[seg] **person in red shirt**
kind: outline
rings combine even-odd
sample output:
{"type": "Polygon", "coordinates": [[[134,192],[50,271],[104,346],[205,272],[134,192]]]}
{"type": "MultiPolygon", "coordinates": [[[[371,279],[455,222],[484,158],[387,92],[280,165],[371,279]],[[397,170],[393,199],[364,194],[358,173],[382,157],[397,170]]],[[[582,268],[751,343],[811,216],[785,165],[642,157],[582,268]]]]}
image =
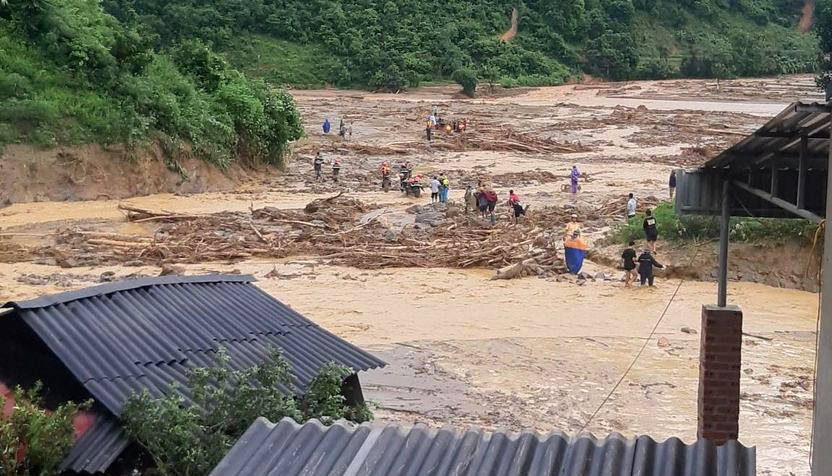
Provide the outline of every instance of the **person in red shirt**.
{"type": "Polygon", "coordinates": [[[510,190],[509,195],[509,206],[511,206],[514,212],[515,224],[519,222],[518,221],[520,216],[525,216],[527,207],[525,209],[520,203],[519,196],[512,190],[510,190]]]}

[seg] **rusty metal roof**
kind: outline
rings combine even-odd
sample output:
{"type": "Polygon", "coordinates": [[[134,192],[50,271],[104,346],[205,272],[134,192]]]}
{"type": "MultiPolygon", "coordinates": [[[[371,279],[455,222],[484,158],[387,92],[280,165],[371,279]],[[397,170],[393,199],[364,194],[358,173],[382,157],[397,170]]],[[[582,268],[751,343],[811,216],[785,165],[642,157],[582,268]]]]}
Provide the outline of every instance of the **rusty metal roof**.
{"type": "Polygon", "coordinates": [[[478,430],[460,431],[453,429],[432,430],[420,424],[408,429],[396,425],[366,424],[358,426],[341,421],[327,428],[315,420],[301,425],[288,418],[274,425],[261,417],[252,425],[209,476],[510,476],[754,476],[756,472],[756,450],[732,441],[718,448],[704,439],[688,446],[675,437],[660,443],[644,436],[629,440],[614,434],[600,440],[588,434],[572,438],[560,433],[544,435],[529,432],[516,434],[501,432],[491,433],[478,430]]]}
{"type": "Polygon", "coordinates": [[[186,387],[189,369],[215,365],[216,352],[223,346],[230,358],[230,367],[237,369],[248,368],[266,360],[272,348],[281,350],[291,369],[294,385],[301,393],[325,363],[334,362],[358,371],[385,366],[384,362],[330,333],[253,285],[254,277],[234,275],[190,276],[176,276],[125,281],[26,301],[6,303],[4,307],[15,310],[1,319],[21,319],[58,358],[99,404],[115,416],[120,416],[124,404],[131,394],[147,389],[151,394],[160,395],[169,391],[171,384],[186,387]]]}

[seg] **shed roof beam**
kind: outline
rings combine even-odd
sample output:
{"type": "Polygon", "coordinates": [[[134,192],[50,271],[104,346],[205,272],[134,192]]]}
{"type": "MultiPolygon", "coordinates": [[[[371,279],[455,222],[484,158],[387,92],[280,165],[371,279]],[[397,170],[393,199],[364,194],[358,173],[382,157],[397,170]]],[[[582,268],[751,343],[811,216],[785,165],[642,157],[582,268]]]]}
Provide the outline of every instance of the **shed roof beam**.
{"type": "Polygon", "coordinates": [[[735,179],[732,184],[743,190],[748,192],[799,217],[809,220],[815,223],[819,223],[823,221],[823,218],[807,210],[798,208],[797,206],[787,201],[774,196],[767,192],[751,186],[735,179]]]}

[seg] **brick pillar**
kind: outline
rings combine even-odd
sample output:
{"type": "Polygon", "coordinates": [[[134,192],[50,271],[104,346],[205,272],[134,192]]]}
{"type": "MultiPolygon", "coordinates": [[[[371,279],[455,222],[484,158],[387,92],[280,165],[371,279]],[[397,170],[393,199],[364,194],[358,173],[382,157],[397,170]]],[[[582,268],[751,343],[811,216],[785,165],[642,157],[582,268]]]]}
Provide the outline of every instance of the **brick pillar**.
{"type": "Polygon", "coordinates": [[[738,439],[738,427],[740,388],[742,334],[742,311],[736,306],[719,307],[705,305],[702,310],[700,356],[700,370],[698,400],[698,438],[706,438],[719,446],[728,440],[738,439]]]}

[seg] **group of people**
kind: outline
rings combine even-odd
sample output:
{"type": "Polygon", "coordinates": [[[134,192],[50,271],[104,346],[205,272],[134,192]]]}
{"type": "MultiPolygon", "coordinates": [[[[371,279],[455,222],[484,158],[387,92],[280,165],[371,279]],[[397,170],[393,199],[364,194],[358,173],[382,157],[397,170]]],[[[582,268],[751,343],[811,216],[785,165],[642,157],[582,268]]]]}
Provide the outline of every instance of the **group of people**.
{"type": "MultiPolygon", "coordinates": [[[[320,151],[318,152],[313,161],[313,167],[315,174],[315,181],[323,181],[322,168],[326,161],[324,159],[320,151]]],[[[341,165],[341,159],[337,157],[331,160],[332,180],[337,183],[339,181],[341,165]]]]}
{"type": "Polygon", "coordinates": [[[433,109],[426,121],[425,128],[427,141],[431,142],[433,138],[433,133],[434,129],[444,129],[448,134],[453,133],[461,133],[468,129],[468,118],[457,119],[453,119],[448,123],[439,117],[438,109],[435,105],[433,109]]]}
{"type": "MultiPolygon", "coordinates": [[[[352,123],[346,124],[341,118],[338,130],[338,135],[343,138],[352,138],[352,123]]],[[[332,126],[328,118],[325,119],[322,125],[322,129],[324,134],[330,134],[332,126]]]]}
{"type": "MultiPolygon", "coordinates": [[[[654,257],[657,251],[658,230],[656,217],[651,209],[646,209],[642,225],[646,245],[642,253],[638,256],[635,250],[635,241],[631,241],[622,254],[623,265],[625,272],[625,285],[630,287],[630,283],[638,277],[642,286],[648,283],[649,287],[654,285],[654,268],[665,268],[654,257]]],[[[629,193],[626,209],[627,220],[631,222],[637,215],[637,201],[633,193],[629,193]]],[[[671,171],[668,182],[670,200],[674,199],[677,180],[675,171],[671,171]]]]}
{"type": "Polygon", "coordinates": [[[448,203],[448,198],[450,186],[450,182],[448,178],[445,174],[438,176],[433,176],[430,186],[431,188],[431,203],[448,203]]]}

